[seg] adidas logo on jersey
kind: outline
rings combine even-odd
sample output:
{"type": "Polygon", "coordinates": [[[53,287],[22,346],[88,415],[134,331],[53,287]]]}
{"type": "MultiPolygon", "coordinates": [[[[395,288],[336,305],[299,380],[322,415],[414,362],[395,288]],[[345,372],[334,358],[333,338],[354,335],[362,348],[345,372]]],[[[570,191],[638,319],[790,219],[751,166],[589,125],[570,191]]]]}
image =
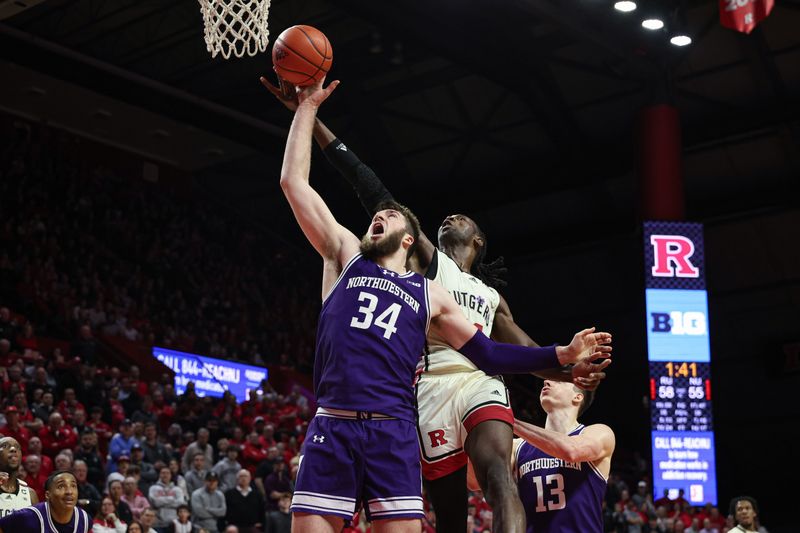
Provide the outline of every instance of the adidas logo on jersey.
{"type": "Polygon", "coordinates": [[[501,396],[501,393],[497,390],[495,390],[490,393],[490,394],[494,395],[501,396]]]}
{"type": "Polygon", "coordinates": [[[346,152],[348,151],[347,147],[342,143],[341,143],[334,149],[346,152]]]}

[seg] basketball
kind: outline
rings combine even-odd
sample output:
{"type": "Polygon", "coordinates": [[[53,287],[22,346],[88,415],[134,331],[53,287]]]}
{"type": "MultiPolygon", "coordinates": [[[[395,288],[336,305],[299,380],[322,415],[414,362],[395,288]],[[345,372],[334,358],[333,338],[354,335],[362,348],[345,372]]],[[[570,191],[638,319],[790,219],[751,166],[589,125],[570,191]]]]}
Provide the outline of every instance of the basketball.
{"type": "Polygon", "coordinates": [[[303,87],[311,85],[326,75],[330,69],[332,62],[332,47],[326,36],[314,27],[305,25],[297,25],[284,30],[275,41],[272,52],[272,58],[275,71],[280,78],[299,87],[303,87]]]}

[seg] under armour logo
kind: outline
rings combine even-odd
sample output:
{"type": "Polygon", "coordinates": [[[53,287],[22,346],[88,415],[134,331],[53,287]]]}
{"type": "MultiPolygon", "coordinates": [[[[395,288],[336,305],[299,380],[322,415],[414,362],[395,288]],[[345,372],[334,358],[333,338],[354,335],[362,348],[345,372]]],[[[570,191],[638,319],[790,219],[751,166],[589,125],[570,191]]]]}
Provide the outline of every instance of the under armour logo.
{"type": "Polygon", "coordinates": [[[382,273],[385,275],[389,275],[393,277],[397,274],[396,273],[392,271],[390,271],[386,269],[382,269],[382,273]]]}
{"type": "Polygon", "coordinates": [[[348,151],[347,147],[342,143],[341,143],[334,149],[346,152],[348,151]]]}
{"type": "Polygon", "coordinates": [[[324,435],[317,435],[315,434],[312,439],[314,443],[324,443],[325,437],[324,435]]]}
{"type": "Polygon", "coordinates": [[[497,390],[495,390],[490,393],[490,394],[494,395],[501,396],[500,392],[497,390]]]}

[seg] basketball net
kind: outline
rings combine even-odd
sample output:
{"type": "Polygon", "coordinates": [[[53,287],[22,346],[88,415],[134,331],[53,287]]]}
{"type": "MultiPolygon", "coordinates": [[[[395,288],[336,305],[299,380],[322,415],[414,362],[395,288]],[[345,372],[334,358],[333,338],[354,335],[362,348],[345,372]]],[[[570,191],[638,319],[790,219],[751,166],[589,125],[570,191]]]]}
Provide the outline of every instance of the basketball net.
{"type": "Polygon", "coordinates": [[[213,58],[220,54],[227,60],[232,55],[242,58],[245,54],[252,56],[265,51],[268,44],[268,14],[271,0],[199,0],[205,28],[204,37],[207,47],[213,58]]]}

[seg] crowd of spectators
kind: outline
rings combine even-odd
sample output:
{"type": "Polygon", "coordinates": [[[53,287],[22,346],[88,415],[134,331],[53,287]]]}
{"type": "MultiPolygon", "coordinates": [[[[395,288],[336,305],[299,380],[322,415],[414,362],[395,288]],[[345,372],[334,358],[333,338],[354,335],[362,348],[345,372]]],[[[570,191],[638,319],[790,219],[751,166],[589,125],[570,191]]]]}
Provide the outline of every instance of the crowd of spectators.
{"type": "MultiPolygon", "coordinates": [[[[19,299],[17,306],[49,334],[71,335],[80,325],[87,325],[95,335],[108,335],[258,364],[280,364],[310,370],[313,348],[317,290],[308,277],[297,275],[303,258],[289,252],[277,238],[194,193],[168,184],[153,184],[142,179],[141,166],[97,163],[99,147],[67,133],[0,115],[0,212],[5,213],[0,225],[0,290],[19,299]]],[[[20,345],[34,341],[33,325],[22,325],[20,345]]]]}
{"type": "Polygon", "coordinates": [[[241,532],[288,532],[290,523],[289,505],[299,461],[298,453],[310,418],[309,401],[296,389],[285,395],[277,393],[266,381],[242,404],[228,392],[221,398],[199,398],[190,383],[185,393],[177,396],[170,380],[144,382],[136,366],[123,373],[118,367],[104,368],[84,364],[61,365],[51,356],[20,347],[15,340],[24,330],[16,322],[17,315],[6,307],[0,307],[0,336],[10,345],[9,366],[2,368],[0,435],[15,437],[22,447],[23,459],[19,474],[44,501],[44,481],[53,470],[73,470],[79,482],[79,503],[94,519],[93,532],[124,532],[133,524],[144,532],[224,532],[229,525],[241,532]]]}

